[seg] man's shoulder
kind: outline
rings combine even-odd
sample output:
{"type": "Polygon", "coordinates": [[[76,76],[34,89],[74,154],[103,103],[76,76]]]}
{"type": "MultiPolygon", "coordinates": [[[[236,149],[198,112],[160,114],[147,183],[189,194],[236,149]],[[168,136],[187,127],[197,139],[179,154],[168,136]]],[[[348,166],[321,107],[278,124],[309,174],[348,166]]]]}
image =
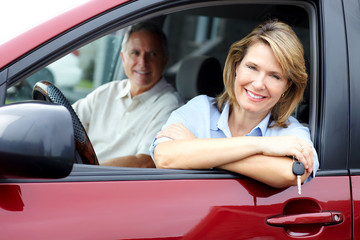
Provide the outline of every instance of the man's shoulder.
{"type": "Polygon", "coordinates": [[[167,104],[174,104],[179,106],[184,104],[184,100],[183,99],[171,84],[166,82],[162,84],[160,89],[154,93],[154,97],[155,97],[154,101],[157,102],[163,102],[167,104]]]}
{"type": "Polygon", "coordinates": [[[98,87],[101,89],[111,89],[116,88],[118,91],[118,89],[122,89],[126,87],[129,83],[129,79],[125,79],[121,80],[115,80],[104,84],[98,87]]]}
{"type": "Polygon", "coordinates": [[[121,95],[126,94],[122,92],[125,91],[127,91],[129,82],[128,79],[123,79],[125,80],[117,80],[106,83],[96,88],[92,93],[94,95],[100,96],[101,95],[107,96],[114,95],[121,95]]]}

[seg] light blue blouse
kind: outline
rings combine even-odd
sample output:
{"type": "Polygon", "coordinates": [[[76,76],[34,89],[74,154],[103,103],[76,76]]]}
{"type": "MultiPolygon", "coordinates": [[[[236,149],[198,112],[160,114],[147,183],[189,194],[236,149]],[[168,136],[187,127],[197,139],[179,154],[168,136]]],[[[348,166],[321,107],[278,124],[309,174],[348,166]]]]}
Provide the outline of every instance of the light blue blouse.
{"type": "MultiPolygon", "coordinates": [[[[232,137],[228,124],[228,119],[230,107],[229,104],[225,104],[223,111],[221,113],[217,110],[214,98],[209,97],[204,95],[200,95],[192,99],[186,104],[174,111],[172,113],[163,128],[174,123],[182,123],[198,138],[219,138],[232,137]]],[[[287,128],[275,127],[269,128],[270,112],[258,125],[249,132],[246,136],[287,136],[292,135],[303,139],[311,143],[310,133],[308,128],[304,126],[291,116],[288,120],[289,124],[287,128]]],[[[316,151],[314,149],[314,168],[313,172],[306,181],[310,181],[314,176],[319,167],[319,163],[316,151]]],[[[155,146],[161,142],[171,140],[168,138],[162,138],[160,139],[155,139],[150,147],[150,152],[153,159],[154,157],[153,153],[155,146]]]]}

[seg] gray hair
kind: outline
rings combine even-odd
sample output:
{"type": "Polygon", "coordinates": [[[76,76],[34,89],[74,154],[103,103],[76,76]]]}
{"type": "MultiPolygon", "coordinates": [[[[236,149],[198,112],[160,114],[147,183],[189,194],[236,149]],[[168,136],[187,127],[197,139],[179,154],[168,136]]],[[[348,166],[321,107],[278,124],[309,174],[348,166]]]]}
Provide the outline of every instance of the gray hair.
{"type": "Polygon", "coordinates": [[[169,53],[168,48],[168,43],[167,38],[163,31],[156,25],[150,22],[142,22],[131,26],[127,31],[124,36],[122,43],[122,52],[125,52],[126,48],[126,44],[127,44],[131,35],[132,34],[139,31],[145,31],[157,35],[160,41],[163,48],[164,58],[168,57],[169,53]]]}

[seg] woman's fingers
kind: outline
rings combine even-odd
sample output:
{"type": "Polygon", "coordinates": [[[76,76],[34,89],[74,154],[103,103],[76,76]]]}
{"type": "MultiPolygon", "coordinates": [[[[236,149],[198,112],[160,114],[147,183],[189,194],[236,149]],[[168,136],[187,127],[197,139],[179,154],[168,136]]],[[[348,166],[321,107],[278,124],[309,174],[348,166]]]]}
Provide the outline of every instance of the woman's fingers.
{"type": "Polygon", "coordinates": [[[302,162],[307,170],[311,172],[313,168],[313,149],[312,145],[306,142],[300,142],[300,144],[294,156],[296,159],[302,162]]]}
{"type": "Polygon", "coordinates": [[[310,143],[295,136],[282,136],[280,137],[264,137],[264,140],[267,141],[263,146],[264,146],[263,154],[271,156],[292,156],[303,163],[305,167],[308,171],[312,171],[313,167],[313,148],[310,143]]]}
{"type": "Polygon", "coordinates": [[[192,139],[196,138],[191,131],[188,130],[183,124],[179,123],[175,124],[172,124],[168,126],[163,129],[157,134],[156,138],[166,137],[176,140],[192,139]]]}

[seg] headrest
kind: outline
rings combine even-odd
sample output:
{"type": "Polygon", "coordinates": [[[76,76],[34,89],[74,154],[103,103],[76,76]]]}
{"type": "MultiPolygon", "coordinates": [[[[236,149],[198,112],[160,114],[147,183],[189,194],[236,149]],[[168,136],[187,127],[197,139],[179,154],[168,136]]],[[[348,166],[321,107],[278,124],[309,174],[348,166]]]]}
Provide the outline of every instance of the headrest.
{"type": "Polygon", "coordinates": [[[203,94],[214,97],[221,93],[223,90],[222,70],[221,66],[219,62],[216,58],[207,56],[192,56],[187,58],[182,61],[178,72],[176,76],[176,86],[179,93],[185,100],[189,100],[194,97],[198,95],[203,94]]]}

